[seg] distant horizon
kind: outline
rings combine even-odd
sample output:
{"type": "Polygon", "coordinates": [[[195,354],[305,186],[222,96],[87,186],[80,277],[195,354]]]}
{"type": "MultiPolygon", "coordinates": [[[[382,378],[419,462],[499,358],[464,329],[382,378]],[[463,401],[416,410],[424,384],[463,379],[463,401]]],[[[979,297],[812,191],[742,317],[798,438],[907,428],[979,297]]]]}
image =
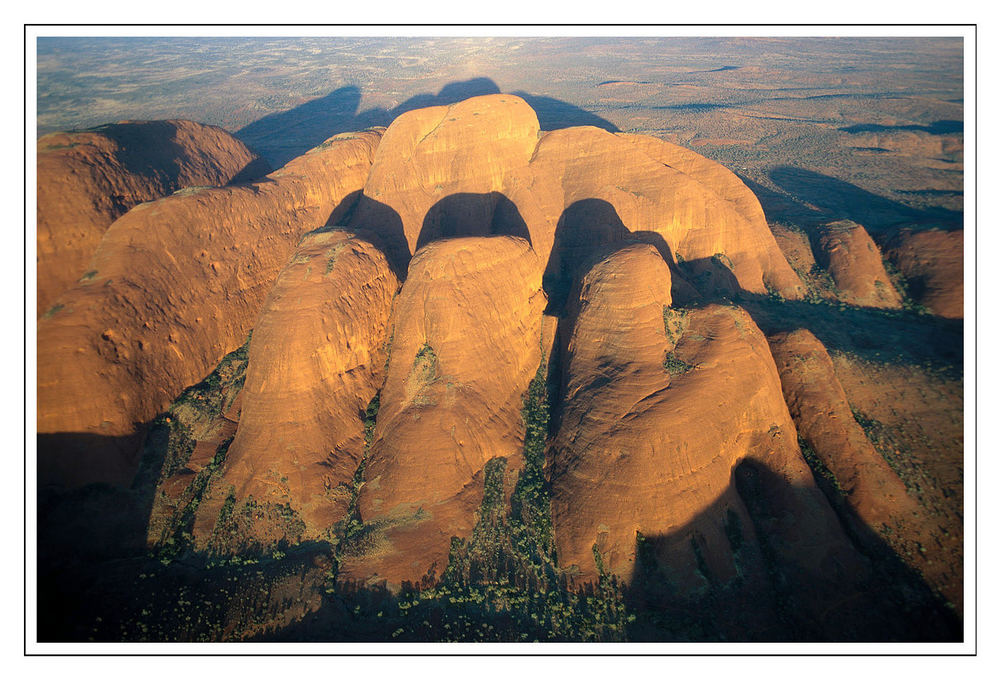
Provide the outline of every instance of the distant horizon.
{"type": "Polygon", "coordinates": [[[345,86],[357,86],[362,92],[361,107],[391,107],[410,97],[433,93],[450,82],[490,77],[504,93],[518,90],[558,98],[596,114],[605,108],[577,89],[619,83],[679,85],[689,75],[782,65],[792,71],[808,71],[814,58],[817,73],[860,73],[883,65],[888,72],[913,69],[927,75],[919,94],[961,100],[962,38],[885,37],[717,38],[582,37],[470,38],[338,37],[38,37],[37,135],[132,119],[188,118],[234,132],[265,116],[345,86]],[[651,80],[648,59],[657,60],[655,77],[651,80]],[[615,48],[605,53],[592,49],[606,45],[615,48]],[[187,100],[196,95],[204,98],[198,105],[187,100]],[[892,63],[875,63],[891,55],[892,63]]]}

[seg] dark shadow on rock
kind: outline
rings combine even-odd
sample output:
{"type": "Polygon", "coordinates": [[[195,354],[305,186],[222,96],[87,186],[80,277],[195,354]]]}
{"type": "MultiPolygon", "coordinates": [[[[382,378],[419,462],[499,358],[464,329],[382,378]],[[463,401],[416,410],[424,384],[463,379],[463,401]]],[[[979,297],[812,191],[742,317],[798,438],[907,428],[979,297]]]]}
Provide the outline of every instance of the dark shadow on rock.
{"type": "Polygon", "coordinates": [[[400,282],[404,281],[411,256],[400,215],[392,207],[361,194],[353,207],[332,223],[333,228],[344,228],[358,235],[367,235],[382,251],[400,282]]]}
{"type": "MultiPolygon", "coordinates": [[[[484,76],[447,84],[436,94],[421,94],[412,97],[392,109],[376,108],[360,111],[361,91],[357,86],[351,85],[339,88],[322,97],[311,100],[291,109],[265,116],[236,132],[235,136],[264,157],[274,167],[279,167],[338,133],[358,131],[377,126],[388,126],[397,116],[412,110],[434,106],[453,104],[472,97],[501,93],[500,87],[491,79],[484,76]]],[[[555,99],[514,91],[535,109],[542,129],[549,130],[578,125],[592,125],[616,132],[616,127],[607,121],[572,104],[555,99]]]]}
{"type": "Polygon", "coordinates": [[[678,265],[688,281],[697,291],[703,299],[711,299],[722,302],[728,301],[739,297],[742,289],[732,269],[732,263],[726,255],[718,254],[711,257],[685,261],[678,265]]]}
{"type": "Polygon", "coordinates": [[[185,154],[185,149],[175,142],[177,129],[167,121],[136,121],[110,124],[93,128],[93,131],[108,137],[117,143],[121,149],[114,154],[121,165],[130,173],[149,176],[158,176],[170,184],[176,184],[180,171],[175,159],[185,154]]]}
{"type": "MultiPolygon", "coordinates": [[[[98,126],[90,130],[112,139],[120,148],[115,153],[116,160],[130,173],[156,178],[167,187],[179,187],[180,167],[176,160],[190,155],[190,151],[176,142],[177,130],[169,121],[131,121],[98,126]]],[[[230,184],[249,182],[270,172],[270,167],[264,158],[256,158],[247,164],[230,180],[230,184]]]]}
{"type": "Polygon", "coordinates": [[[253,182],[259,180],[271,172],[272,168],[266,159],[258,157],[249,163],[229,181],[228,186],[231,186],[253,182]]]}
{"type": "Polygon", "coordinates": [[[458,193],[447,196],[436,203],[430,208],[424,218],[415,249],[418,250],[432,241],[449,238],[503,235],[515,236],[526,240],[531,244],[530,233],[516,205],[500,192],[491,192],[486,194],[466,193],[458,193]]]}
{"type": "Polygon", "coordinates": [[[630,231],[623,222],[615,207],[604,199],[584,199],[575,202],[565,209],[557,222],[552,249],[544,271],[542,284],[548,300],[545,314],[559,317],[556,333],[556,339],[549,362],[550,379],[549,384],[552,407],[551,429],[557,431],[561,416],[561,394],[565,388],[566,377],[562,365],[578,312],[579,288],[582,278],[599,262],[620,249],[639,243],[651,245],[662,257],[671,272],[671,297],[673,306],[702,302],[703,298],[700,290],[693,284],[683,264],[677,264],[669,246],[661,234],[651,231],[630,231]]]}
{"type": "Polygon", "coordinates": [[[636,619],[629,629],[630,641],[885,642],[961,641],[961,622],[930,589],[918,573],[909,568],[876,536],[881,550],[865,548],[837,529],[826,536],[824,517],[812,517],[803,499],[819,500],[814,509],[822,515],[830,510],[814,492],[793,486],[757,461],[745,460],[734,468],[730,489],[692,521],[664,535],[641,535],[637,538],[636,559],[626,598],[636,619]],[[841,556],[828,558],[818,565],[804,563],[795,545],[828,538],[841,556]]]}
{"type": "MultiPolygon", "coordinates": [[[[938,207],[917,209],[869,192],[842,180],[805,169],[787,166],[781,166],[771,171],[770,176],[773,182],[796,200],[815,207],[812,211],[806,210],[805,214],[813,217],[809,221],[813,224],[843,219],[854,221],[862,225],[872,233],[902,225],[920,228],[944,228],[950,230],[963,228],[963,216],[961,212],[938,207]]],[[[782,218],[775,211],[776,204],[772,199],[768,218],[782,218]]],[[[766,201],[761,197],[762,204],[766,201]]]]}
{"type": "Polygon", "coordinates": [[[697,301],[701,296],[688,279],[685,271],[678,267],[669,246],[660,234],[652,231],[630,231],[624,224],[613,205],[602,199],[582,199],[566,208],[557,222],[553,245],[543,276],[543,287],[549,300],[546,313],[553,315],[563,315],[575,283],[601,258],[622,247],[636,243],[648,243],[658,251],[671,270],[672,280],[672,295],[677,305],[697,301]]]}
{"type": "Polygon", "coordinates": [[[630,233],[613,206],[606,201],[599,199],[586,199],[575,202],[565,209],[557,222],[552,249],[543,276],[543,287],[548,298],[546,313],[561,316],[564,312],[573,285],[595,254],[611,243],[624,242],[630,233]]]}

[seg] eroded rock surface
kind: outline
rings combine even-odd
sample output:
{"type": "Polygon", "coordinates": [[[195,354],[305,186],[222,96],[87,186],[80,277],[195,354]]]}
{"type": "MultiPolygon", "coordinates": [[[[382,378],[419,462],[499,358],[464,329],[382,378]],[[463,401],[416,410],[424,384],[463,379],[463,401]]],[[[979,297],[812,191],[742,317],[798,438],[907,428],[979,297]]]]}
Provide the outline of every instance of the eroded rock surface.
{"type": "Polygon", "coordinates": [[[260,181],[242,186],[196,189],[136,207],[109,227],[92,261],[93,273],[58,299],[58,310],[38,322],[38,422],[40,466],[43,482],[73,485],[91,481],[128,482],[135,470],[137,440],[145,425],[186,387],[203,379],[225,354],[243,344],[274,281],[304,233],[324,225],[338,209],[343,210],[364,184],[379,135],[373,132],[339,136],[260,181]]]}
{"type": "Polygon", "coordinates": [[[829,355],[816,337],[806,329],[771,337],[770,344],[781,379],[784,395],[800,435],[836,479],[845,500],[865,526],[876,533],[885,528],[898,529],[900,523],[913,523],[919,507],[907,494],[904,484],[875,449],[854,417],[829,355]]]}
{"type": "Polygon", "coordinates": [[[964,230],[948,231],[937,230],[915,231],[906,229],[889,239],[885,246],[886,255],[906,277],[912,295],[932,313],[947,318],[964,318],[964,230]]]}
{"type": "MultiPolygon", "coordinates": [[[[320,231],[306,236],[275,283],[254,328],[238,429],[227,454],[221,477],[214,483],[205,506],[206,515],[216,514],[230,492],[238,506],[251,498],[257,503],[285,506],[303,523],[304,530],[293,539],[330,539],[333,527],[346,516],[351,500],[354,475],[365,451],[365,415],[382,382],[387,348],[389,317],[398,282],[382,252],[371,242],[342,231],[320,231]]],[[[255,541],[264,544],[290,538],[280,526],[255,526],[255,541]]],[[[215,525],[212,520],[194,537],[205,540],[215,525]]]]}
{"type": "Polygon", "coordinates": [[[880,250],[866,230],[861,225],[848,221],[840,221],[825,225],[820,229],[819,243],[826,267],[840,291],[843,300],[854,305],[882,308],[900,308],[902,301],[885,270],[880,250]]]}
{"type": "Polygon", "coordinates": [[[682,599],[702,593],[707,582],[741,588],[750,599],[769,589],[763,575],[766,558],[791,564],[798,585],[813,587],[828,604],[843,597],[837,588],[852,589],[864,574],[864,564],[847,541],[799,453],[794,426],[782,399],[780,383],[764,337],[744,310],[716,305],[685,312],[671,309],[666,267],[653,250],[634,247],[620,250],[594,266],[582,281],[577,315],[565,357],[564,398],[560,427],[552,445],[552,512],[561,565],[579,568],[580,577],[593,580],[601,569],[635,583],[650,579],[682,599]]]}
{"type": "Polygon", "coordinates": [[[360,517],[373,528],[371,537],[354,554],[349,550],[342,570],[346,579],[418,582],[431,571],[440,576],[446,565],[451,536],[464,537],[470,533],[483,492],[482,470],[487,460],[506,457],[512,470],[520,466],[524,433],[521,411],[523,396],[540,363],[541,319],[544,302],[536,256],[526,241],[514,237],[467,238],[437,241],[420,250],[414,258],[396,304],[387,377],[359,500],[360,517]]]}
{"type": "Polygon", "coordinates": [[[70,288],[88,269],[88,263],[108,226],[133,206],[164,196],[184,187],[224,185],[235,179],[255,179],[268,171],[267,164],[238,140],[220,128],[183,120],[127,121],[83,131],[52,133],[39,139],[37,145],[37,216],[38,316],[48,311],[61,293],[70,288]]]}

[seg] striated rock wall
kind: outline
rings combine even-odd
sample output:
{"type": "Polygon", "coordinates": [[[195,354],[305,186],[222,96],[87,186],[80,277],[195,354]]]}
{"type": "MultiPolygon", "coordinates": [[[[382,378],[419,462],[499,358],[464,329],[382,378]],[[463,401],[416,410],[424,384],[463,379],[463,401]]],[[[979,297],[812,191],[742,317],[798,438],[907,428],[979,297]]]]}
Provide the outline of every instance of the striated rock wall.
{"type": "Polygon", "coordinates": [[[947,318],[964,318],[964,230],[942,231],[938,230],[918,231],[904,229],[884,243],[885,254],[894,263],[907,279],[911,295],[932,313],[947,318]]]}
{"type": "Polygon", "coordinates": [[[235,179],[254,179],[268,172],[267,164],[238,140],[220,128],[183,120],[121,122],[79,132],[63,132],[46,135],[37,141],[37,312],[39,316],[50,309],[58,296],[70,288],[88,269],[88,263],[108,226],[133,206],[164,196],[184,187],[224,185],[235,179]]]}
{"type": "Polygon", "coordinates": [[[253,330],[239,426],[213,494],[221,501],[231,487],[237,503],[251,497],[256,501],[289,506],[306,525],[301,539],[328,539],[331,528],[345,517],[351,500],[353,478],[365,450],[365,412],[381,385],[386,358],[389,318],[398,283],[383,253],[369,241],[342,231],[319,231],[305,237],[275,283],[253,330]]]}
{"type": "Polygon", "coordinates": [[[42,483],[74,485],[94,481],[127,483],[135,469],[136,437],[141,435],[145,423],[187,387],[205,377],[225,354],[243,344],[274,281],[304,233],[321,226],[353,200],[367,176],[379,134],[372,132],[339,136],[256,183],[234,187],[194,189],[134,208],[109,228],[92,260],[92,273],[57,300],[58,310],[38,321],[38,402],[39,464],[42,483]]]}
{"type": "MultiPolygon", "coordinates": [[[[597,264],[583,278],[566,355],[562,415],[551,449],[552,512],[560,564],[592,582],[602,570],[666,596],[672,605],[701,596],[711,584],[748,602],[773,597],[777,585],[766,578],[769,563],[785,572],[786,583],[817,591],[810,604],[816,616],[850,597],[866,571],[803,461],[767,342],[748,314],[740,308],[713,305],[684,312],[671,309],[666,266],[649,246],[634,246],[617,251],[597,264]]],[[[775,613],[762,603],[754,624],[773,622],[775,613]]]]}
{"type": "Polygon", "coordinates": [[[820,231],[819,242],[825,266],[841,292],[842,299],[852,304],[881,308],[901,308],[902,301],[886,272],[880,250],[868,233],[862,226],[850,221],[838,221],[823,226],[820,231]]]}
{"type": "Polygon", "coordinates": [[[524,239],[503,237],[449,239],[427,245],[414,258],[396,304],[387,377],[359,500],[360,518],[375,531],[364,547],[348,554],[341,569],[346,579],[383,579],[394,585],[405,580],[417,582],[430,572],[443,573],[452,536],[466,537],[471,530],[483,491],[482,467],[492,458],[506,457],[512,470],[521,467],[524,429],[521,413],[523,396],[541,361],[541,325],[544,303],[537,257],[524,239]]]}

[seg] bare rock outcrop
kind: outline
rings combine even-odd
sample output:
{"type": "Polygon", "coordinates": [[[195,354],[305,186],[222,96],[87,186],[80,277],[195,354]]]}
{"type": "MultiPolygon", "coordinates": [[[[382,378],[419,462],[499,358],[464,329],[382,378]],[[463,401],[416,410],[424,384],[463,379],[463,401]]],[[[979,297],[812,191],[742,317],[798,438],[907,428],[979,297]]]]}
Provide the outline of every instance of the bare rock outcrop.
{"type": "Polygon", "coordinates": [[[267,164],[235,138],[220,128],[183,120],[127,121],[78,132],[62,132],[46,135],[37,141],[37,314],[41,315],[51,308],[59,294],[69,289],[88,270],[88,264],[108,226],[133,206],[167,195],[181,188],[199,186],[220,186],[241,178],[254,179],[268,172],[267,164]]]}
{"type": "Polygon", "coordinates": [[[257,182],[235,187],[192,189],[132,209],[109,228],[93,258],[91,271],[77,286],[60,297],[54,311],[38,321],[38,427],[41,483],[76,485],[91,481],[128,482],[135,470],[137,441],[146,423],[186,387],[204,378],[225,354],[242,345],[255,322],[271,286],[303,234],[324,225],[353,200],[367,176],[379,134],[370,132],[335,136],[320,147],[257,182]]]}
{"type": "Polygon", "coordinates": [[[510,184],[507,196],[516,204],[529,229],[536,250],[550,255],[545,274],[556,297],[565,296],[580,261],[587,259],[592,248],[612,241],[637,240],[654,245],[675,271],[675,285],[684,283],[675,264],[684,263],[683,275],[696,278],[720,261],[725,268],[720,280],[690,281],[709,294],[738,289],[764,294],[770,286],[789,298],[802,297],[802,284],[782,256],[765,222],[749,209],[749,199],[733,184],[740,181],[719,165],[707,160],[685,166],[691,175],[667,165],[660,158],[667,153],[648,140],[634,141],[627,135],[618,136],[596,128],[584,127],[551,131],[540,137],[527,177],[510,184]],[[657,159],[646,154],[647,147],[657,151],[657,159]]]}
{"type": "Polygon", "coordinates": [[[878,534],[886,529],[897,530],[902,526],[914,523],[919,510],[918,504],[907,494],[905,485],[873,446],[852,414],[846,395],[836,375],[832,361],[822,343],[809,330],[802,329],[768,338],[781,380],[784,396],[800,435],[834,477],[844,500],[868,531],[878,534]]]}
{"type": "Polygon", "coordinates": [[[364,199],[350,221],[353,227],[370,229],[380,234],[392,249],[390,256],[397,261],[405,261],[421,246],[439,237],[502,235],[526,236],[525,231],[511,232],[498,223],[498,229],[491,229],[498,192],[503,192],[510,178],[522,174],[532,156],[540,130],[534,110],[521,99],[512,95],[489,95],[469,99],[449,106],[438,106],[403,113],[390,125],[376,153],[371,172],[364,188],[364,199]]]}
{"type": "Polygon", "coordinates": [[[947,318],[964,318],[964,230],[948,231],[937,230],[917,231],[905,229],[889,239],[884,246],[885,254],[906,277],[911,293],[917,301],[934,314],[947,318]]]}
{"type": "Polygon", "coordinates": [[[493,458],[506,457],[512,470],[521,466],[524,431],[522,399],[540,363],[541,318],[544,301],[536,255],[525,240],[503,236],[459,238],[435,242],[421,249],[414,258],[396,303],[388,372],[358,503],[361,518],[373,530],[361,547],[347,551],[341,568],[345,579],[418,582],[430,572],[440,576],[446,566],[452,536],[468,537],[483,494],[483,466],[493,458]]]}
{"type": "Polygon", "coordinates": [[[765,285],[788,299],[799,299],[804,293],[802,282],[788,264],[769,229],[762,207],[757,197],[735,173],[720,164],[686,148],[655,137],[645,135],[621,134],[651,158],[690,177],[727,202],[746,220],[747,226],[741,229],[743,240],[737,248],[729,247],[721,251],[736,263],[749,258],[755,258],[761,268],[765,285]]]}
{"type": "MultiPolygon", "coordinates": [[[[350,226],[377,230],[392,247],[391,258],[405,265],[407,256],[439,237],[509,235],[526,238],[534,248],[552,286],[566,288],[581,247],[614,241],[638,240],[654,244],[671,265],[685,260],[693,274],[700,274],[720,261],[729,269],[721,273],[727,290],[739,288],[761,294],[772,288],[788,298],[800,298],[805,291],[771,236],[757,198],[735,175],[722,166],[685,149],[651,137],[616,135],[594,127],[578,127],[540,133],[536,115],[524,101],[514,95],[487,95],[448,106],[410,111],[393,122],[380,146],[358,210],[351,217],[350,226]]],[[[564,297],[566,292],[547,289],[551,297],[564,297]]],[[[684,291],[690,288],[681,277],[674,281],[684,291]]]]}
{"type": "Polygon", "coordinates": [[[822,226],[818,239],[825,265],[840,291],[843,300],[854,305],[882,308],[900,308],[903,302],[886,272],[879,249],[866,230],[859,224],[844,220],[822,226]]]}
{"type": "MultiPolygon", "coordinates": [[[[230,492],[237,506],[251,498],[255,503],[283,506],[303,522],[303,531],[296,539],[329,539],[332,528],[347,515],[351,500],[354,475],[365,451],[365,415],[382,382],[390,312],[398,283],[382,251],[368,240],[342,231],[321,231],[307,235],[279,276],[253,329],[239,424],[220,475],[204,503],[208,515],[216,514],[230,492]]],[[[267,544],[285,538],[281,527],[255,526],[255,542],[267,544]]],[[[205,520],[203,533],[210,533],[215,521],[205,520]]],[[[203,542],[208,534],[195,534],[203,542]]]]}
{"type": "Polygon", "coordinates": [[[634,246],[617,251],[593,267],[582,280],[575,322],[567,348],[561,421],[552,446],[552,512],[560,565],[579,569],[580,578],[594,580],[601,569],[636,584],[655,563],[656,581],[682,599],[702,593],[707,582],[764,591],[765,558],[788,563],[799,586],[819,589],[818,599],[831,604],[862,577],[864,566],[844,535],[799,452],[794,427],[782,398],[780,382],[763,335],[743,309],[713,305],[685,312],[671,309],[666,267],[653,249],[634,246]]]}

